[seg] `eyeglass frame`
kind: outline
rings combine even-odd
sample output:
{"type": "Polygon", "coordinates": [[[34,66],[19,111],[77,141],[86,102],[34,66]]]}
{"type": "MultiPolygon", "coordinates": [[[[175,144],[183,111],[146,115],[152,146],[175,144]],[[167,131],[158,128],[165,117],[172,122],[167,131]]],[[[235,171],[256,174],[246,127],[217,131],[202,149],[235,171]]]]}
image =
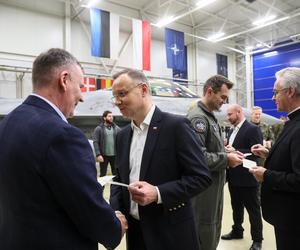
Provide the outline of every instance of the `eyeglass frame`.
{"type": "Polygon", "coordinates": [[[142,82],[132,87],[127,90],[123,90],[118,92],[117,94],[112,96],[111,99],[112,102],[115,103],[117,99],[122,99],[126,97],[132,90],[142,85],[143,84],[145,83],[142,82]]]}
{"type": "Polygon", "coordinates": [[[279,93],[281,91],[289,89],[291,87],[286,87],[278,90],[274,89],[273,90],[273,96],[276,97],[279,93]]]}

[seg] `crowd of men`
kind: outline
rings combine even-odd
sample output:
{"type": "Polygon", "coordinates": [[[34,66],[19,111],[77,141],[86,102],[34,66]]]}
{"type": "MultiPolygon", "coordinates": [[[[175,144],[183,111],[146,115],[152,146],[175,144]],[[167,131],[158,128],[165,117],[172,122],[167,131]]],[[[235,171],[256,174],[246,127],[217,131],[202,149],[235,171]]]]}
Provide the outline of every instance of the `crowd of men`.
{"type": "Polygon", "coordinates": [[[262,217],[274,226],[277,250],[295,250],[300,244],[298,235],[300,224],[300,146],[300,68],[286,68],[277,72],[273,92],[273,98],[279,111],[287,111],[289,119],[281,125],[276,136],[272,136],[260,121],[261,108],[253,108],[252,122],[246,120],[242,109],[238,104],[228,105],[227,117],[232,126],[225,141],[222,135],[221,128],[214,114],[227,100],[233,83],[223,76],[216,75],[208,79],[204,85],[202,98],[188,112],[186,117],[163,112],[153,103],[149,84],[145,75],[140,71],[128,69],[115,74],[112,90],[113,101],[123,115],[131,119],[131,123],[121,129],[114,125],[111,111],[103,112],[103,122],[94,130],[94,144],[97,160],[100,164],[100,175],[105,176],[109,162],[116,182],[129,185],[111,185],[109,204],[103,197],[103,187],[98,183],[93,153],[87,139],[81,131],[68,123],[67,118],[72,117],[77,103],[84,101],[80,89],[83,78],[83,71],[79,62],[67,51],[60,49],[51,49],[34,59],[32,75],[33,93],[0,123],[0,250],[35,249],[68,249],[97,250],[99,242],[109,249],[116,249],[126,231],[127,250],[216,250],[220,239],[227,240],[243,238],[244,207],[248,211],[251,228],[252,245],[249,250],[261,250],[263,240],[262,217]],[[221,236],[221,226],[223,210],[223,190],[227,180],[229,189],[233,214],[233,229],[227,234],[221,236]]]}

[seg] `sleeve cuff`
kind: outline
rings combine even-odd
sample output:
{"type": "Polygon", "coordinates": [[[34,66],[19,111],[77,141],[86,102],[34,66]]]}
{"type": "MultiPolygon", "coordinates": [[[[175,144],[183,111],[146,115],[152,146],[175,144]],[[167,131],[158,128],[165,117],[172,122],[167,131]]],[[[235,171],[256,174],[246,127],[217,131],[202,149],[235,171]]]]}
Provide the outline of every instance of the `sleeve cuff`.
{"type": "Polygon", "coordinates": [[[162,200],[161,197],[160,192],[157,186],[155,186],[155,187],[157,191],[158,199],[157,200],[157,204],[162,204],[162,200]]]}

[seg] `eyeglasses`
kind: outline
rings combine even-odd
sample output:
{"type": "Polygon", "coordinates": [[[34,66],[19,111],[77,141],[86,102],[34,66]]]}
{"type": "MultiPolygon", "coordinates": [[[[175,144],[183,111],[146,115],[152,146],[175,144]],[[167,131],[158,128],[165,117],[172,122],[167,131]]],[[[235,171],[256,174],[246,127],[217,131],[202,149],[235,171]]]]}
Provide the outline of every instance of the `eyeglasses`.
{"type": "Polygon", "coordinates": [[[120,91],[118,92],[114,95],[113,96],[111,99],[112,102],[115,103],[117,99],[121,99],[125,97],[129,94],[129,92],[138,87],[142,85],[144,83],[140,83],[132,87],[127,90],[120,91]]]}
{"type": "Polygon", "coordinates": [[[273,96],[276,97],[280,91],[286,90],[290,88],[288,87],[280,89],[277,90],[275,88],[273,91],[273,96]]]}

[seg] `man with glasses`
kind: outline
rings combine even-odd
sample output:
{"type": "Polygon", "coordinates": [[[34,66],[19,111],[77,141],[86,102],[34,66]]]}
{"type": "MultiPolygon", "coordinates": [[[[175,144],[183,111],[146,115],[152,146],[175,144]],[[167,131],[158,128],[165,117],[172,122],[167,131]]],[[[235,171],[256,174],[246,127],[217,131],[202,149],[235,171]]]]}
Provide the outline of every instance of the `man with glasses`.
{"type": "Polygon", "coordinates": [[[215,75],[208,79],[204,85],[202,99],[193,107],[189,111],[187,116],[190,120],[200,139],[202,148],[212,175],[212,185],[206,190],[193,198],[193,203],[194,213],[196,218],[200,241],[201,241],[201,250],[216,250],[219,242],[221,231],[221,227],[223,207],[223,188],[225,181],[226,170],[227,166],[234,167],[239,165],[242,163],[243,155],[238,152],[226,152],[225,149],[221,129],[215,116],[213,111],[218,111],[228,98],[229,92],[233,85],[226,77],[219,75],[215,75]]]}
{"type": "Polygon", "coordinates": [[[115,210],[119,210],[126,215],[128,221],[127,250],[164,250],[168,249],[177,250],[187,249],[192,250],[199,250],[199,242],[190,199],[195,195],[206,189],[211,183],[210,175],[200,146],[200,142],[190,124],[186,118],[163,112],[152,103],[151,92],[148,80],[142,72],[135,70],[124,70],[115,75],[112,90],[114,98],[113,99],[123,115],[131,119],[131,123],[122,129],[117,135],[116,170],[117,176],[115,180],[131,185],[127,188],[112,185],[110,203],[115,210]]]}
{"type": "Polygon", "coordinates": [[[275,231],[277,250],[292,250],[297,249],[300,245],[300,239],[299,235],[300,227],[300,145],[300,69],[292,67],[283,69],[276,73],[276,79],[273,92],[273,99],[277,106],[277,110],[281,112],[287,112],[289,119],[285,124],[283,130],[270,150],[259,144],[255,145],[251,148],[253,154],[266,158],[264,167],[253,167],[250,171],[260,183],[262,181],[261,196],[261,201],[263,216],[265,220],[274,226],[275,231]]]}

